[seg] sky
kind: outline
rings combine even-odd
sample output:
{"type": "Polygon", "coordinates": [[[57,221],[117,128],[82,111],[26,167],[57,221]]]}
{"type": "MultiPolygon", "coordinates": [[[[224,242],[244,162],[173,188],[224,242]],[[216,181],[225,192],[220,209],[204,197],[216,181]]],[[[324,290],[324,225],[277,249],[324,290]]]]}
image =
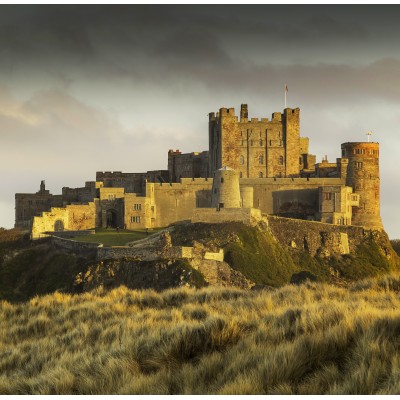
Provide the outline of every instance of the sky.
{"type": "Polygon", "coordinates": [[[310,137],[310,151],[320,161],[326,154],[331,162],[341,155],[340,144],[349,141],[365,141],[368,130],[374,133],[372,140],[380,143],[381,211],[384,227],[391,238],[400,238],[400,214],[398,210],[400,176],[398,162],[400,146],[400,5],[186,5],[0,5],[0,172],[2,180],[0,192],[0,226],[11,228],[14,223],[14,194],[37,192],[42,179],[52,194],[60,194],[63,187],[82,187],[86,181],[94,181],[96,171],[142,172],[157,169],[167,169],[167,149],[179,149],[184,152],[208,150],[208,113],[223,107],[234,107],[238,114],[241,103],[248,103],[250,117],[268,117],[284,108],[284,84],[289,88],[287,106],[301,108],[301,136],[310,137]]]}

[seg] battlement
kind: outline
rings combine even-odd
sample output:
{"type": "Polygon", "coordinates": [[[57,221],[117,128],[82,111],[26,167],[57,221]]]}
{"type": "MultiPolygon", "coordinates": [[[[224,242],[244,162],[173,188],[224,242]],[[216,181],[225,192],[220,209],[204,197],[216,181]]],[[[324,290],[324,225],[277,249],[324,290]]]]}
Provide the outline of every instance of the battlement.
{"type": "Polygon", "coordinates": [[[172,189],[183,189],[188,186],[195,185],[206,185],[211,187],[213,180],[212,178],[181,178],[179,182],[161,183],[163,182],[153,184],[155,188],[159,189],[163,189],[167,190],[172,189]]]}
{"type": "Polygon", "coordinates": [[[343,183],[342,179],[334,177],[320,178],[308,177],[304,178],[300,177],[286,178],[272,177],[274,178],[240,178],[240,185],[309,185],[315,187],[315,186],[336,185],[342,185],[343,183]]]}
{"type": "Polygon", "coordinates": [[[178,149],[177,150],[169,149],[168,154],[170,156],[179,155],[183,153],[178,149]]]}
{"type": "Polygon", "coordinates": [[[358,157],[375,158],[379,158],[379,142],[347,142],[342,144],[341,143],[342,155],[344,157],[351,158],[358,157]]]}

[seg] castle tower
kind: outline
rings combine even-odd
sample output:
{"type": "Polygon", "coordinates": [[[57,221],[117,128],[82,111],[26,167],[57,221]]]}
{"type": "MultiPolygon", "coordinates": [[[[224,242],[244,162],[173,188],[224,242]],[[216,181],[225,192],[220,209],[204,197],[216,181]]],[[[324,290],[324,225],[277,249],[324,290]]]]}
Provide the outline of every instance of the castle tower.
{"type": "Polygon", "coordinates": [[[212,195],[212,208],[241,208],[241,200],[239,184],[239,178],[238,173],[234,170],[228,167],[224,167],[215,171],[215,175],[213,180],[212,195]]]}
{"type": "Polygon", "coordinates": [[[360,195],[359,207],[353,207],[352,224],[365,227],[371,229],[383,229],[380,213],[380,188],[379,165],[379,143],[371,142],[348,142],[341,145],[342,151],[342,157],[348,158],[348,163],[346,181],[346,185],[352,187],[354,192],[360,195]]]}
{"type": "Polygon", "coordinates": [[[299,158],[300,152],[300,108],[291,109],[287,108],[284,111],[284,126],[285,144],[286,176],[299,176],[300,166],[299,158]]]}

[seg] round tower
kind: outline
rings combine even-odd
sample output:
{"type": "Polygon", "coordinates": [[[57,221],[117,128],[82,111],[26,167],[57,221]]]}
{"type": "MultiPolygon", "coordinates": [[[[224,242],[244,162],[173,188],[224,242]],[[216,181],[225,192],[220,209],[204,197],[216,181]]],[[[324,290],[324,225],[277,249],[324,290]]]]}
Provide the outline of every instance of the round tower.
{"type": "Polygon", "coordinates": [[[342,156],[348,158],[346,185],[353,188],[353,192],[359,194],[360,198],[358,207],[353,206],[352,224],[365,227],[371,229],[383,229],[380,213],[380,186],[379,163],[379,143],[373,142],[348,142],[341,145],[342,151],[342,156]]]}
{"type": "Polygon", "coordinates": [[[234,170],[228,167],[224,167],[215,171],[213,182],[212,193],[212,207],[219,208],[241,208],[241,201],[239,185],[239,177],[238,173],[234,170]]]}

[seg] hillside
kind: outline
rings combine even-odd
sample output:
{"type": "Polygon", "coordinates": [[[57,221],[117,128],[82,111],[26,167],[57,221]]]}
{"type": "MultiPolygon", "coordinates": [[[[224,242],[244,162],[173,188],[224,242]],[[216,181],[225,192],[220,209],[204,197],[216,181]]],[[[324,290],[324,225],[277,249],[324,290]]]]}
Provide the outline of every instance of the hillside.
{"type": "Polygon", "coordinates": [[[124,285],[132,289],[147,289],[164,290],[170,288],[183,286],[200,288],[212,284],[248,288],[255,284],[278,287],[290,282],[294,274],[307,270],[316,280],[344,285],[361,278],[383,275],[398,270],[398,258],[385,234],[368,234],[352,254],[341,256],[334,255],[329,257],[311,256],[303,249],[295,249],[278,243],[265,224],[259,224],[256,228],[239,223],[226,223],[224,224],[177,224],[169,230],[173,244],[183,246],[197,246],[213,252],[220,247],[224,250],[224,263],[215,263],[209,267],[199,270],[195,268],[186,260],[175,259],[154,261],[140,261],[133,259],[111,260],[97,261],[92,258],[78,257],[53,248],[48,240],[30,242],[26,235],[16,230],[0,231],[0,299],[12,301],[25,301],[36,295],[41,295],[58,291],[68,293],[80,293],[100,286],[109,289],[124,285]],[[210,275],[217,277],[210,281],[210,275]]]}
{"type": "Polygon", "coordinates": [[[361,281],[344,289],[321,283],[310,283],[300,286],[289,285],[270,292],[245,291],[231,288],[172,289],[158,293],[152,290],[133,291],[123,287],[109,291],[100,289],[79,295],[55,294],[34,298],[23,304],[11,304],[5,301],[0,302],[0,394],[374,394],[398,394],[400,353],[398,339],[400,312],[400,279],[397,275],[373,280],[361,281]]]}

